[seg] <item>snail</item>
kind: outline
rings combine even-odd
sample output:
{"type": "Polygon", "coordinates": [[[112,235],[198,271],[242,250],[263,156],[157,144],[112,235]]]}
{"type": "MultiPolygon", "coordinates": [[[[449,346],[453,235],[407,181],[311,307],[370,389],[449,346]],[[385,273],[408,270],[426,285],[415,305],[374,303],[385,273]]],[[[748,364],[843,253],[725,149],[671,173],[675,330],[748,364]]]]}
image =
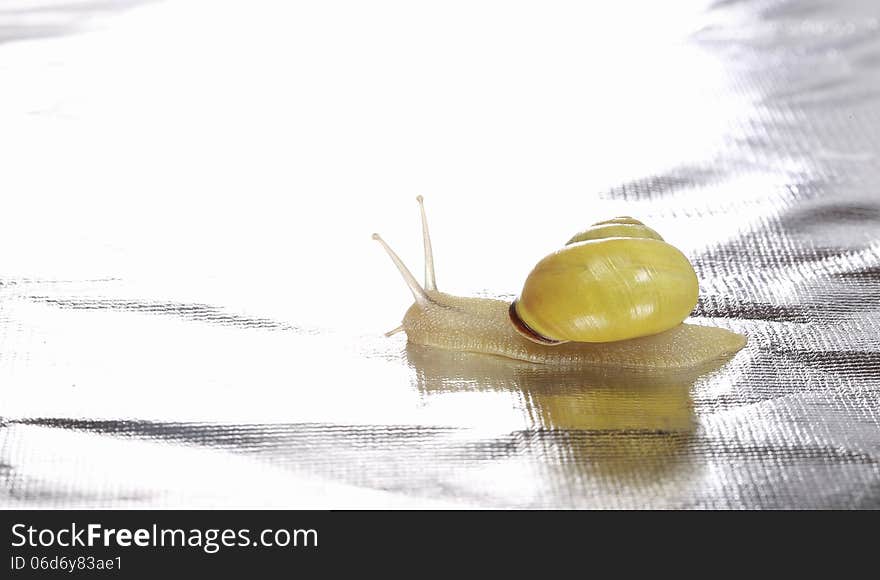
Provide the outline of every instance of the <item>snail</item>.
{"type": "Polygon", "coordinates": [[[373,234],[395,264],[415,298],[400,325],[385,336],[404,331],[409,342],[425,346],[499,356],[531,363],[571,367],[616,367],[634,369],[675,369],[695,367],[737,353],[745,345],[746,337],[724,329],[683,323],[696,304],[698,291],[697,275],[687,258],[652,229],[628,215],[598,223],[571,238],[566,246],[542,259],[530,273],[518,298],[511,303],[496,299],[454,296],[437,290],[432,249],[423,197],[418,195],[423,237],[425,278],[423,287],[380,235],[373,234]]]}

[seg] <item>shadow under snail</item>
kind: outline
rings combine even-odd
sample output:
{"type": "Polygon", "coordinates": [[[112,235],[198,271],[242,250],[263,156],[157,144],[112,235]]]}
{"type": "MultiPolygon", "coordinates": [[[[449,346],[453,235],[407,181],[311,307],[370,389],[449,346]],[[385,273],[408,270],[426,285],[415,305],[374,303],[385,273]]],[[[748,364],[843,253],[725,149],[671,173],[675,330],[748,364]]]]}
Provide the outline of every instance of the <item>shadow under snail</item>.
{"type": "Polygon", "coordinates": [[[682,323],[697,303],[698,280],[689,259],[650,228],[628,216],[600,222],[571,238],[566,246],[542,259],[530,273],[518,298],[511,303],[495,299],[456,296],[437,291],[431,244],[423,200],[419,195],[425,259],[425,282],[423,288],[379,234],[372,234],[394,262],[415,298],[400,326],[387,333],[387,337],[403,330],[411,343],[451,350],[488,354],[533,363],[577,367],[616,367],[647,370],[689,368],[732,355],[745,346],[745,336],[720,328],[682,323]]]}

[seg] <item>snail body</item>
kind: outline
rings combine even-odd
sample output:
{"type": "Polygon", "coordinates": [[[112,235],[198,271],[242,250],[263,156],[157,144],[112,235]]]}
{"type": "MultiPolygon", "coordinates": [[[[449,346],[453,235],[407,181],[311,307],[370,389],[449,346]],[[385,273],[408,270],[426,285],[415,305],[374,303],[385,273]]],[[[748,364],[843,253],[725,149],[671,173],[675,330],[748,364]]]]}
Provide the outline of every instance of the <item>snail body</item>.
{"type": "MultiPolygon", "coordinates": [[[[397,328],[387,334],[404,331],[410,342],[425,346],[499,356],[532,363],[571,367],[613,367],[637,369],[691,368],[736,352],[746,344],[743,336],[723,329],[682,323],[696,303],[697,281],[689,262],[677,249],[653,237],[610,237],[576,241],[539,262],[527,280],[520,297],[512,303],[494,299],[456,296],[438,291],[434,277],[433,261],[423,202],[419,196],[425,249],[425,287],[420,285],[398,257],[378,235],[374,234],[397,266],[416,299],[397,328]],[[560,335],[559,328],[568,328],[560,335]]],[[[631,221],[612,225],[646,226],[630,218],[617,218],[631,221]]]]}

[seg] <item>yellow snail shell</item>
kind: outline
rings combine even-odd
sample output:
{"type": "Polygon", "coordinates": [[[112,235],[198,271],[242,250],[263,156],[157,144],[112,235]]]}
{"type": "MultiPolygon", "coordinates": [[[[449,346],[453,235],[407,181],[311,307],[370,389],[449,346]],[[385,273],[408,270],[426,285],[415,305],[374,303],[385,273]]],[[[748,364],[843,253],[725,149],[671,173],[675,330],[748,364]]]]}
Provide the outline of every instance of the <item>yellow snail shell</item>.
{"type": "Polygon", "coordinates": [[[625,217],[597,224],[575,236],[567,246],[542,259],[529,274],[519,298],[511,305],[510,314],[515,327],[527,338],[540,343],[586,342],[595,343],[618,341],[656,334],[677,326],[690,314],[697,302],[698,283],[695,271],[686,256],[665,241],[653,230],[633,218],[625,217]]]}

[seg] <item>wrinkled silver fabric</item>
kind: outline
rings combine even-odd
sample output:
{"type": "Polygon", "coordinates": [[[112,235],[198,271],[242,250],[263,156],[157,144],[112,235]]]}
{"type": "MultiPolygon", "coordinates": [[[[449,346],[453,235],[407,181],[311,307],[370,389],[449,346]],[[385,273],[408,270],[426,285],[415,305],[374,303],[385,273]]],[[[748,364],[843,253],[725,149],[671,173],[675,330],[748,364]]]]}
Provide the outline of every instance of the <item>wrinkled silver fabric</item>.
{"type": "MultiPolygon", "coordinates": [[[[601,192],[597,199],[629,203],[682,224],[750,218],[737,232],[690,254],[702,283],[695,320],[727,327],[749,336],[749,346],[725,366],[702,375],[646,378],[603,373],[574,376],[467,355],[406,346],[402,337],[371,336],[302,324],[294,318],[256,314],[193,289],[173,296],[119,275],[100,279],[32,278],[3,267],[0,312],[0,361],[3,376],[0,433],[0,504],[5,506],[270,507],[880,508],[880,4],[872,1],[745,1],[708,4],[712,22],[690,35],[687,42],[721,61],[740,91],[750,94],[749,109],[713,159],[683,159],[670,171],[625,180],[601,192]],[[380,366],[377,383],[398,385],[404,394],[387,415],[357,415],[354,404],[338,418],[297,408],[288,416],[271,394],[274,389],[300,392],[315,386],[296,374],[321,352],[343,352],[339,365],[353,364],[364,377],[380,366]],[[231,397],[249,393],[247,413],[211,412],[231,397]],[[61,376],[68,394],[27,398],[61,376]],[[492,414],[501,406],[517,417],[481,424],[480,413],[492,414]],[[84,347],[76,328],[89,328],[105,337],[84,347]],[[186,351],[196,342],[220,345],[212,354],[186,351]],[[200,385],[213,394],[208,399],[188,395],[200,385]],[[113,391],[140,405],[116,405],[113,391]],[[694,206],[693,199],[718,196],[711,205],[694,206]],[[172,363],[177,371],[170,379],[160,371],[172,363]]],[[[79,33],[80,13],[61,4],[52,21],[1,12],[0,49],[79,33]]]]}

